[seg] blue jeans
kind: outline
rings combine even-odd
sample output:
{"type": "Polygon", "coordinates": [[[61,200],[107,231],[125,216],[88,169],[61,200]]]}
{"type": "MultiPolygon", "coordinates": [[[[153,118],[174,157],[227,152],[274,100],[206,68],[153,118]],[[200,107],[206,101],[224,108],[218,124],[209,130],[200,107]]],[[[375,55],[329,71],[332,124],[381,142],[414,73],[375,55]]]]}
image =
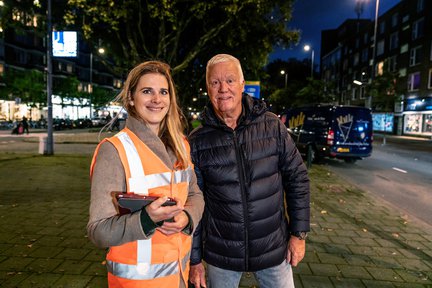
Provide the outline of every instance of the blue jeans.
{"type": "MultiPolygon", "coordinates": [[[[259,282],[260,288],[295,288],[294,283],[292,269],[290,264],[285,261],[283,261],[280,265],[257,271],[253,273],[258,282],[259,282]]],[[[238,288],[242,274],[243,272],[232,271],[223,269],[207,264],[208,288],[238,288]]]]}

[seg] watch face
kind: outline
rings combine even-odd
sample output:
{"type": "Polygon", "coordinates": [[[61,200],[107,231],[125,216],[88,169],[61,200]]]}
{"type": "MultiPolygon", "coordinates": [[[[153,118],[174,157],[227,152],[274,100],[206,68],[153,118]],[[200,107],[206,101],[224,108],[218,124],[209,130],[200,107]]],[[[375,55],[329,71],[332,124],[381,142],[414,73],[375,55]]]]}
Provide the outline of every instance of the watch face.
{"type": "Polygon", "coordinates": [[[292,235],[300,239],[301,240],[305,240],[307,237],[308,233],[306,232],[295,232],[293,233],[292,234],[292,235]]]}

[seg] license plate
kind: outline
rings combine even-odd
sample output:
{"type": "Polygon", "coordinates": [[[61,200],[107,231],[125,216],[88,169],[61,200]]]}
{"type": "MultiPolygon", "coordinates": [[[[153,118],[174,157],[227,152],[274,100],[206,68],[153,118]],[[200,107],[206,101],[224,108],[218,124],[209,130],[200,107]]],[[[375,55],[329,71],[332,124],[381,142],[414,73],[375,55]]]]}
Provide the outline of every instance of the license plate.
{"type": "Polygon", "coordinates": [[[343,153],[350,152],[350,149],[349,148],[345,148],[339,147],[338,149],[337,147],[337,152],[343,153]]]}

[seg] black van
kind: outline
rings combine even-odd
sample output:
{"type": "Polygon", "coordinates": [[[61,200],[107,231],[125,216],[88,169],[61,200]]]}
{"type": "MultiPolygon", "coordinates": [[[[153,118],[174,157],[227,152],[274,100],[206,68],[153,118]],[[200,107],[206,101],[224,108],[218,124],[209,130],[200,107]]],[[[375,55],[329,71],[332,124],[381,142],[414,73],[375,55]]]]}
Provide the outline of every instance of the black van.
{"type": "Polygon", "coordinates": [[[342,159],[348,162],[352,163],[359,159],[370,156],[372,152],[373,131],[371,110],[363,107],[349,106],[317,105],[319,106],[313,106],[289,109],[281,118],[287,127],[300,152],[304,156],[310,153],[311,160],[316,160],[323,157],[329,157],[342,159]]]}

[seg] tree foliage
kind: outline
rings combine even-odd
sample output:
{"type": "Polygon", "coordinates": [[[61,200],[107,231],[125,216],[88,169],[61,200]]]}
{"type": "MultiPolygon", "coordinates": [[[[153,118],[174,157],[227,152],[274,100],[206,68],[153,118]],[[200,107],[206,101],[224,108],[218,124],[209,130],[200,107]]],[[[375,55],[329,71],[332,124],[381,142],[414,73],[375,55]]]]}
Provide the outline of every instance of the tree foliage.
{"type": "Polygon", "coordinates": [[[5,86],[1,90],[1,97],[7,99],[12,100],[16,98],[21,98],[21,101],[26,103],[37,104],[37,103],[41,104],[46,103],[46,97],[45,82],[43,73],[37,70],[23,70],[25,71],[10,69],[5,74],[4,81],[5,79],[5,86]]]}
{"type": "Polygon", "coordinates": [[[203,77],[206,62],[213,55],[219,53],[230,53],[239,58],[242,63],[246,79],[257,80],[261,77],[260,72],[275,44],[288,46],[297,41],[299,36],[297,31],[286,31],[286,24],[291,19],[292,0],[227,0],[191,1],[177,0],[145,1],[127,0],[123,1],[105,0],[68,0],[69,8],[65,17],[66,23],[82,30],[86,39],[93,42],[95,46],[103,45],[124,69],[128,69],[140,62],[150,59],[160,59],[170,64],[181,93],[194,95],[199,87],[204,87],[203,77]],[[192,80],[192,76],[200,77],[192,80]]]}
{"type": "Polygon", "coordinates": [[[386,68],[382,75],[377,76],[372,82],[370,86],[370,94],[372,97],[372,106],[374,111],[381,112],[390,112],[394,111],[394,104],[400,96],[401,91],[398,91],[397,78],[398,80],[398,73],[389,72],[386,68]]]}

